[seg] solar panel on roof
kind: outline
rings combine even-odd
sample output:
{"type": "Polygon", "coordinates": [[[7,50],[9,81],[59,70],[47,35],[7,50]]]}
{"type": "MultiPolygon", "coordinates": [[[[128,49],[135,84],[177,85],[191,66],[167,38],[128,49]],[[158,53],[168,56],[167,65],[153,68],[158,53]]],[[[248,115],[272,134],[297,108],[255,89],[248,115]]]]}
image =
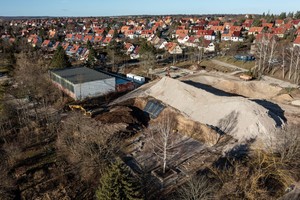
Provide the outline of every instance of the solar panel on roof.
{"type": "Polygon", "coordinates": [[[144,109],[144,111],[148,113],[149,114],[151,118],[157,118],[160,113],[162,112],[165,107],[163,104],[157,101],[153,100],[149,100],[146,105],[144,109]]]}

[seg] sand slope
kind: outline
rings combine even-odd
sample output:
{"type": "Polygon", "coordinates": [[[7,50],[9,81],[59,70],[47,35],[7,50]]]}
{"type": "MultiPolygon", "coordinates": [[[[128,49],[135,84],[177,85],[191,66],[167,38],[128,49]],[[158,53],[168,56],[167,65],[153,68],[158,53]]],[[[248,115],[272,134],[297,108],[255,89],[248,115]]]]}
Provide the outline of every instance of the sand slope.
{"type": "Polygon", "coordinates": [[[276,125],[275,121],[269,116],[268,110],[254,102],[242,97],[238,97],[218,96],[201,89],[195,87],[184,83],[180,81],[166,77],[164,77],[158,82],[146,91],[145,93],[177,109],[187,116],[196,121],[219,128],[225,132],[227,132],[240,141],[244,141],[253,138],[264,140],[272,138],[272,134],[276,129],[275,125],[276,125]]]}

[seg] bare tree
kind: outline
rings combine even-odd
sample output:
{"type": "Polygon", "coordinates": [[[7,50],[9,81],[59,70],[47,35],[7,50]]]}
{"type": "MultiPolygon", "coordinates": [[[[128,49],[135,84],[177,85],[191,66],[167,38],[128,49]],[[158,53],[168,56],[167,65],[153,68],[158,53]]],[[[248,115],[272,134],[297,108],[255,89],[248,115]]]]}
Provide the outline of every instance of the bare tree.
{"type": "Polygon", "coordinates": [[[144,52],[141,56],[141,66],[143,70],[147,73],[147,76],[149,76],[150,69],[151,71],[155,65],[156,61],[156,59],[154,53],[150,51],[148,51],[144,52]]]}
{"type": "Polygon", "coordinates": [[[151,136],[151,142],[153,146],[153,148],[154,154],[158,156],[162,163],[162,172],[165,173],[170,157],[174,156],[174,152],[171,151],[174,147],[174,130],[176,129],[177,123],[176,119],[170,114],[164,114],[159,122],[150,126],[149,129],[151,136]]]}
{"type": "Polygon", "coordinates": [[[300,162],[298,158],[300,157],[300,132],[299,125],[290,125],[279,131],[277,131],[276,137],[274,142],[273,140],[273,144],[275,144],[272,149],[273,149],[274,153],[280,155],[280,161],[289,165],[290,166],[294,166],[294,170],[295,168],[297,171],[300,166],[300,162]]]}
{"type": "Polygon", "coordinates": [[[292,45],[289,49],[290,53],[290,63],[289,70],[288,79],[291,79],[292,75],[293,66],[294,62],[294,48],[292,45]]]}
{"type": "Polygon", "coordinates": [[[295,51],[296,58],[295,67],[294,76],[294,80],[293,78],[294,83],[297,83],[298,85],[299,81],[299,72],[300,74],[299,69],[300,53],[300,49],[298,46],[296,47],[295,48],[296,53],[295,51]]]}
{"type": "Polygon", "coordinates": [[[216,184],[212,183],[207,177],[203,176],[198,177],[196,176],[197,177],[192,177],[192,179],[188,181],[182,186],[179,188],[178,193],[178,198],[175,199],[188,200],[204,200],[213,199],[216,192],[216,184]]]}
{"type": "Polygon", "coordinates": [[[96,181],[98,176],[107,165],[114,157],[114,153],[120,148],[120,141],[118,136],[118,132],[123,130],[124,131],[126,127],[119,125],[109,125],[101,124],[100,122],[84,118],[80,113],[74,112],[69,118],[64,121],[62,131],[58,135],[58,137],[56,145],[60,154],[66,157],[69,162],[77,166],[82,179],[88,181],[96,181]]]}

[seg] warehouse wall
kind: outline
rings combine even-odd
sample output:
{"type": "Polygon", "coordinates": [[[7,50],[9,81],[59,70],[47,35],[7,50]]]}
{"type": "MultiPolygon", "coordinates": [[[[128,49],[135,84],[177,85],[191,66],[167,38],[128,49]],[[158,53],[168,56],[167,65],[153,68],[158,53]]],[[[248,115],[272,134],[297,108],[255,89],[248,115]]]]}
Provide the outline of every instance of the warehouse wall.
{"type": "Polygon", "coordinates": [[[76,100],[80,100],[85,98],[88,97],[93,97],[103,95],[110,92],[114,92],[115,90],[115,79],[113,76],[112,78],[96,81],[83,83],[81,84],[76,84],[74,87],[75,94],[76,98],[76,100]]]}

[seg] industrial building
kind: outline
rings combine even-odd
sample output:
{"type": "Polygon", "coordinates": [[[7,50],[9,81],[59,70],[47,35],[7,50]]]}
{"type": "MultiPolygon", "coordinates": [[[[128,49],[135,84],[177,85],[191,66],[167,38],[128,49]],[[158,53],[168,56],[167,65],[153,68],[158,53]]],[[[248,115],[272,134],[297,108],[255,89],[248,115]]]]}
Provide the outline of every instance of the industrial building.
{"type": "Polygon", "coordinates": [[[106,94],[110,92],[114,92],[116,87],[116,82],[115,77],[94,70],[89,68],[83,67],[76,68],[72,68],[60,69],[50,71],[50,77],[54,84],[71,97],[76,100],[80,100],[84,99],[88,97],[93,97],[100,96],[106,94]]]}

